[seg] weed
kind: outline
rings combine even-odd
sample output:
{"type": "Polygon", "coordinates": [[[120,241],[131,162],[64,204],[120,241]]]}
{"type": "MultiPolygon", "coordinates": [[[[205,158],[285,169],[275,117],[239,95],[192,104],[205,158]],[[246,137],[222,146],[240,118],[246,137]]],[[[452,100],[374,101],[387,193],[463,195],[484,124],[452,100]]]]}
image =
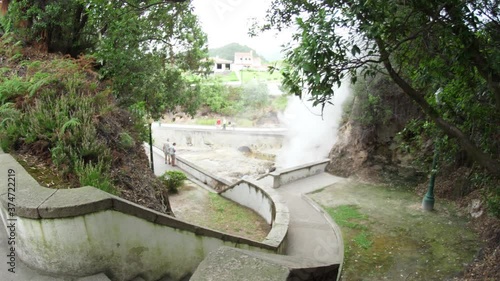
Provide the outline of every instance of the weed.
{"type": "Polygon", "coordinates": [[[119,143],[122,148],[127,149],[131,148],[135,146],[135,142],[133,138],[127,133],[125,132],[123,132],[119,134],[119,143]]]}

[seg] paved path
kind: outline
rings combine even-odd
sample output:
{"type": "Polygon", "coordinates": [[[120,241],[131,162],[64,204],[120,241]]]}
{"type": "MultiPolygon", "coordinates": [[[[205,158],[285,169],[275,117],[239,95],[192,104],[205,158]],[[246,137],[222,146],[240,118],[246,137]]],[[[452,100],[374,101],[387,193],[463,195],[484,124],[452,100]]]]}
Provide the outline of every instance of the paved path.
{"type": "Polygon", "coordinates": [[[346,180],[326,173],[322,173],[317,175],[296,181],[282,186],[276,189],[276,190],[290,210],[290,222],[287,239],[287,255],[306,257],[321,262],[330,263],[334,262],[341,263],[343,259],[343,242],[341,236],[340,230],[334,222],[329,218],[328,214],[324,214],[313,201],[305,196],[305,194],[328,186],[341,181],[346,180]]]}

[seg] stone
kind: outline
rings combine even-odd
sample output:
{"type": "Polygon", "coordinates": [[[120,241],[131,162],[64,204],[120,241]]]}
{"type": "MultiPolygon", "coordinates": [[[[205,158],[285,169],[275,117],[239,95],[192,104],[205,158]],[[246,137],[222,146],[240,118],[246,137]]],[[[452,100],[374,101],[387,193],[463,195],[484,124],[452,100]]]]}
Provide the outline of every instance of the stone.
{"type": "Polygon", "coordinates": [[[287,256],[256,252],[228,247],[220,247],[219,249],[210,253],[200,264],[189,281],[274,281],[299,280],[303,281],[312,280],[336,281],[340,264],[331,264],[319,263],[315,261],[294,256],[287,256]]]}
{"type": "Polygon", "coordinates": [[[42,218],[60,218],[71,217],[88,214],[95,212],[111,209],[113,205],[113,203],[111,195],[94,187],[87,186],[73,189],[59,189],[39,207],[39,213],[42,218]]]}

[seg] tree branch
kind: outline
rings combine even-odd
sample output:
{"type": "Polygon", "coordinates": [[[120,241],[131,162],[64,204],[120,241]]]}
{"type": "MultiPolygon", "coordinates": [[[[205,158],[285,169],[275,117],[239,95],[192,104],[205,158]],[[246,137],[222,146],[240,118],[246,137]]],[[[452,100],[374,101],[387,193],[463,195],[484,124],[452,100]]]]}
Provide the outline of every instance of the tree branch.
{"type": "Polygon", "coordinates": [[[399,75],[393,68],[389,58],[389,54],[383,41],[379,38],[375,38],[384,65],[393,81],[415,102],[419,105],[422,110],[429,118],[435,122],[437,126],[443,130],[447,135],[458,140],[471,158],[485,168],[496,177],[500,177],[500,163],[492,158],[487,154],[483,152],[458,128],[442,118],[439,114],[425,99],[422,95],[421,95],[399,75]]]}

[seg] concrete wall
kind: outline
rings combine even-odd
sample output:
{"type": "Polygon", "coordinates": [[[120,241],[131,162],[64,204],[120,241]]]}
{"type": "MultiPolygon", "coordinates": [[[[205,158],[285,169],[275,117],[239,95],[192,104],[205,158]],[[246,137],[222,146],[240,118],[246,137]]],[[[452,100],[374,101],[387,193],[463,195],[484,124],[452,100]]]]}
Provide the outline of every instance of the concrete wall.
{"type": "Polygon", "coordinates": [[[264,242],[268,244],[274,245],[278,244],[280,249],[277,253],[283,253],[286,245],[286,236],[288,232],[288,226],[290,221],[288,208],[283,202],[277,193],[273,190],[264,186],[257,182],[245,180],[241,180],[225,190],[218,193],[222,196],[249,208],[253,210],[266,220],[272,227],[264,242]]]}
{"type": "Polygon", "coordinates": [[[305,164],[287,169],[277,170],[269,174],[273,180],[272,184],[273,188],[277,188],[282,185],[304,178],[320,173],[325,171],[326,165],[330,162],[329,158],[324,160],[318,161],[305,164]]]}
{"type": "Polygon", "coordinates": [[[210,173],[202,168],[188,161],[182,157],[178,156],[176,158],[176,166],[192,176],[196,179],[202,182],[212,188],[216,191],[220,191],[225,189],[231,185],[231,183],[210,173]]]}
{"type": "Polygon", "coordinates": [[[242,180],[238,182],[230,188],[221,192],[220,195],[226,198],[238,203],[251,209],[258,213],[259,215],[265,219],[268,224],[272,224],[274,218],[275,210],[273,202],[271,198],[263,189],[258,187],[258,186],[247,181],[242,180]]]}
{"type": "Polygon", "coordinates": [[[214,146],[221,147],[228,147],[237,148],[243,146],[247,146],[256,149],[281,148],[285,131],[282,129],[270,130],[245,130],[238,128],[236,131],[229,127],[227,130],[215,129],[215,123],[213,127],[203,126],[194,126],[186,127],[162,124],[160,128],[156,122],[153,131],[154,144],[160,148],[168,137],[171,143],[176,142],[178,146],[210,147],[214,146]]]}
{"type": "Polygon", "coordinates": [[[147,280],[156,280],[168,274],[174,281],[190,275],[209,252],[223,246],[230,246],[250,250],[277,253],[284,253],[284,240],[288,226],[288,215],[285,205],[278,207],[286,210],[280,213],[280,217],[274,217],[272,230],[264,242],[258,242],[222,233],[192,224],[151,210],[91,187],[82,187],[77,189],[65,190],[43,188],[8,154],[0,153],[0,200],[2,204],[0,213],[4,224],[12,223],[8,219],[15,218],[15,251],[17,256],[29,266],[49,273],[79,276],[86,276],[104,271],[113,280],[129,280],[139,276],[147,280]],[[16,191],[7,193],[7,171],[15,171],[16,191]],[[15,216],[8,214],[12,196],[14,192],[15,216]],[[287,222],[278,224],[277,221],[287,222]]]}

